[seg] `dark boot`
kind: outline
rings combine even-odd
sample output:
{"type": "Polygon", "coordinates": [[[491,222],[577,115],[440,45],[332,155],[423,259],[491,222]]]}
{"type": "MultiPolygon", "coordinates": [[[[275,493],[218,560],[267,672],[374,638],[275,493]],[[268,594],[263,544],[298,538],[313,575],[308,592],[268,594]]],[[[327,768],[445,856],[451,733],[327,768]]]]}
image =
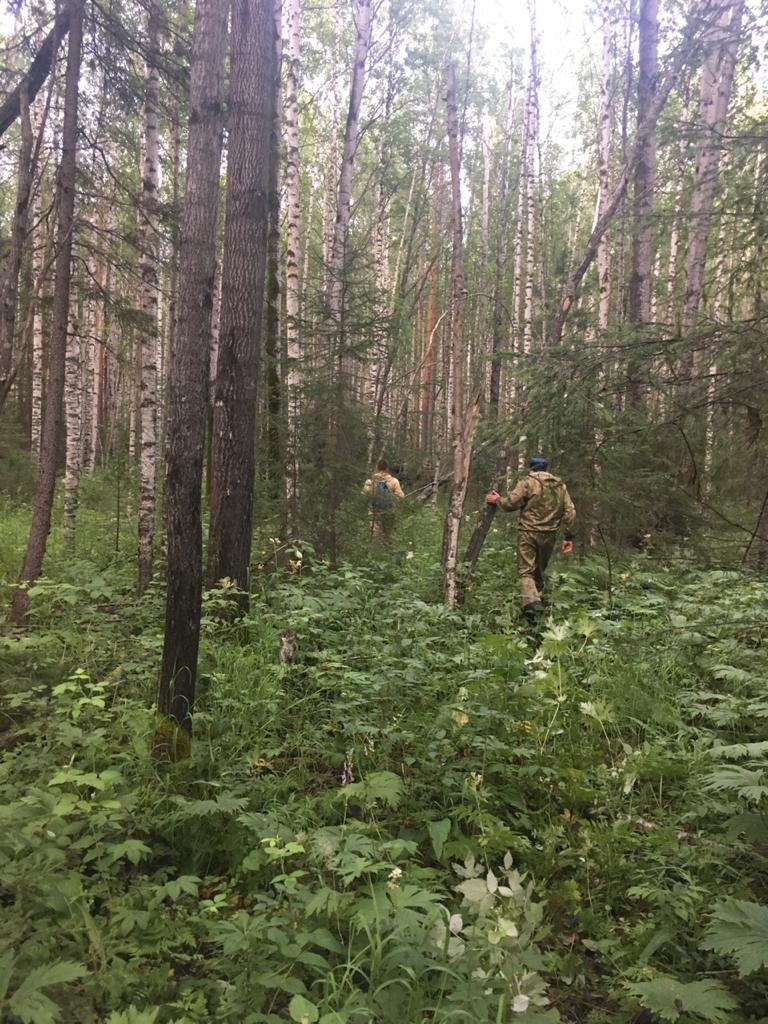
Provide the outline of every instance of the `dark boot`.
{"type": "Polygon", "coordinates": [[[543,602],[539,601],[527,603],[522,609],[522,617],[527,621],[531,623],[536,622],[544,610],[543,602]]]}

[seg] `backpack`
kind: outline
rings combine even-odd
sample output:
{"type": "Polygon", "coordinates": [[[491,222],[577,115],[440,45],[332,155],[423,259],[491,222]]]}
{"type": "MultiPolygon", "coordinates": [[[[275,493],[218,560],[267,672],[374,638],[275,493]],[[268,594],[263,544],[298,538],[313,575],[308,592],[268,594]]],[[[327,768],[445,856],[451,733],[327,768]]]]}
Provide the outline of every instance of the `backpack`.
{"type": "Polygon", "coordinates": [[[388,512],[392,510],[394,505],[395,497],[384,480],[374,481],[374,486],[371,501],[371,507],[376,512],[388,512]]]}

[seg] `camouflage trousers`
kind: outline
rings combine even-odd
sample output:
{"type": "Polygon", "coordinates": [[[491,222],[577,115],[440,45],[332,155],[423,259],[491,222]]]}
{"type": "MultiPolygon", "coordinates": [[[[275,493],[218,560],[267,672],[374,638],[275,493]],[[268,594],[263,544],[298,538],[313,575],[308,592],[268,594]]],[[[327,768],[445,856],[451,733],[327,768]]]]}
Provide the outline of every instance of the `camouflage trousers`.
{"type": "Polygon", "coordinates": [[[517,564],[522,602],[523,606],[540,601],[544,585],[544,573],[554,550],[557,534],[553,531],[543,531],[539,532],[519,530],[517,540],[517,564]]]}
{"type": "Polygon", "coordinates": [[[372,537],[379,540],[388,541],[392,538],[395,525],[395,517],[394,513],[388,512],[378,512],[373,510],[369,510],[369,521],[372,537]]]}

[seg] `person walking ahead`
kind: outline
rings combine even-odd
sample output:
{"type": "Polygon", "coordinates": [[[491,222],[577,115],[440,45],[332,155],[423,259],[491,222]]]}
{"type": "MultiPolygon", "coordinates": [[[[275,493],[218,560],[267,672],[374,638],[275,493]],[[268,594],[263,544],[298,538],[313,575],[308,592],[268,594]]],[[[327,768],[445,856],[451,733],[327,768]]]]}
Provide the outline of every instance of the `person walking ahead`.
{"type": "Polygon", "coordinates": [[[389,472],[389,465],[385,458],[380,458],[373,476],[365,481],[362,493],[369,497],[369,518],[372,535],[377,538],[390,539],[394,526],[396,500],[405,498],[399,480],[389,472]]]}
{"type": "Polygon", "coordinates": [[[576,511],[567,489],[562,480],[548,471],[549,462],[542,458],[531,458],[527,476],[521,479],[505,499],[494,490],[486,496],[486,501],[506,511],[520,510],[517,543],[517,562],[524,617],[532,620],[543,608],[542,595],[545,571],[554,549],[558,530],[562,522],[567,529],[562,551],[572,551],[572,537],[570,530],[575,521],[576,511]]]}

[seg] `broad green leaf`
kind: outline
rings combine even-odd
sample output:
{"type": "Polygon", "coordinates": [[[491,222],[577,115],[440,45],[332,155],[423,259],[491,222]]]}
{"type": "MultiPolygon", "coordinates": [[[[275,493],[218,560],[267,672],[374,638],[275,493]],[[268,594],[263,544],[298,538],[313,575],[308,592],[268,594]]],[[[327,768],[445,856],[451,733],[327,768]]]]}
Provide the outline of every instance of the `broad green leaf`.
{"type": "Polygon", "coordinates": [[[128,839],[121,843],[108,846],[107,864],[112,864],[121,859],[125,858],[136,866],[144,856],[151,855],[152,849],[141,841],[136,839],[128,839]]]}
{"type": "Polygon", "coordinates": [[[753,902],[729,899],[716,906],[713,913],[713,921],[701,947],[720,953],[733,955],[736,960],[740,976],[748,975],[768,965],[768,907],[753,902]]]}
{"type": "Polygon", "coordinates": [[[33,969],[15,991],[8,1001],[8,1005],[13,1013],[25,1024],[52,1024],[59,1019],[60,1013],[59,1007],[42,992],[44,988],[73,981],[84,976],[89,972],[81,965],[70,961],[63,961],[58,963],[49,964],[33,969]]]}
{"type": "Polygon", "coordinates": [[[658,1015],[663,1021],[677,1022],[682,1013],[692,1014],[714,1024],[727,1021],[729,1011],[737,1008],[738,1003],[734,996],[719,982],[709,980],[686,983],[668,975],[660,974],[651,981],[631,984],[627,986],[630,993],[638,998],[640,1004],[658,1015]]]}
{"type": "Polygon", "coordinates": [[[451,828],[451,824],[450,819],[445,818],[438,821],[431,821],[427,823],[427,829],[437,861],[441,859],[443,849],[451,828]]]}
{"type": "Polygon", "coordinates": [[[315,1004],[311,1002],[304,997],[297,994],[291,1000],[289,1006],[289,1011],[291,1019],[299,1024],[313,1024],[319,1020],[319,1012],[315,1004]]]}

